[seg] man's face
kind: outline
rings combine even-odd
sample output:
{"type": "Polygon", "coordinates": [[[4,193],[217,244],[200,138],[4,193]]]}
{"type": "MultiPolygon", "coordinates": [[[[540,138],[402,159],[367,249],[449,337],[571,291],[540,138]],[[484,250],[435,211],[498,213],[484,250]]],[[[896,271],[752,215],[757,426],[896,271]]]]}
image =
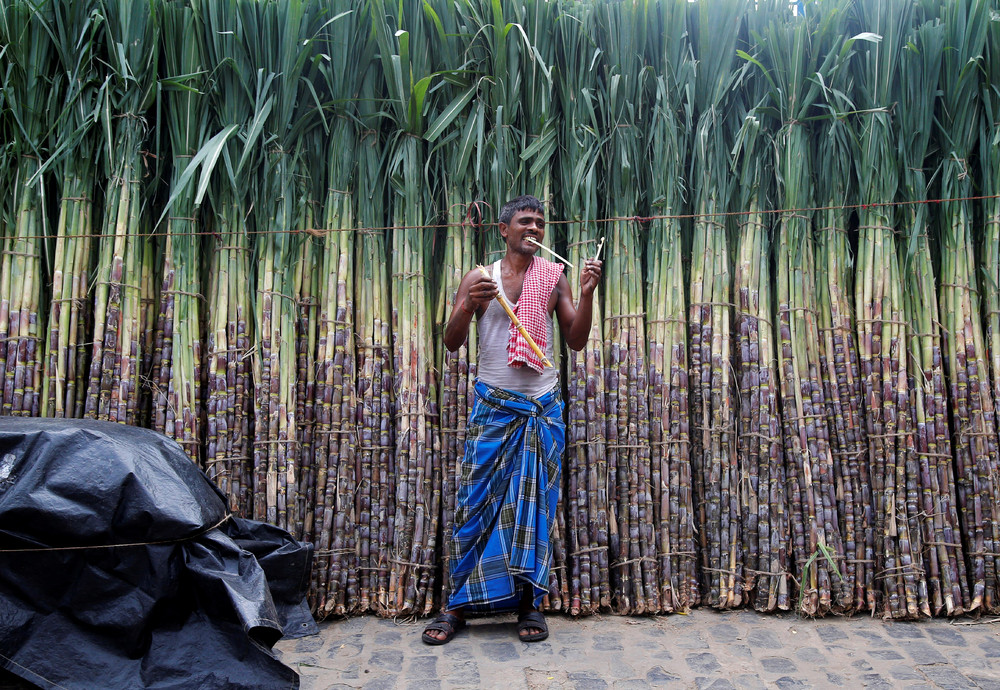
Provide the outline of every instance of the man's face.
{"type": "Polygon", "coordinates": [[[544,239],[544,229],[545,221],[542,213],[534,210],[524,210],[515,212],[509,224],[500,224],[500,233],[505,240],[509,249],[514,252],[533,255],[538,251],[538,247],[531,242],[529,238],[541,243],[544,239]]]}

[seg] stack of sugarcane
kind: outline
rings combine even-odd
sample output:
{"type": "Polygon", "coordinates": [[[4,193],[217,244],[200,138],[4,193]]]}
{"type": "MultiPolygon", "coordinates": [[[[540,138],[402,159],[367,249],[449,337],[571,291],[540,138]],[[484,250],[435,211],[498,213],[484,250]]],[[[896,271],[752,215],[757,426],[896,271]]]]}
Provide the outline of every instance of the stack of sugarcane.
{"type": "MultiPolygon", "coordinates": [[[[325,260],[338,258],[325,244],[324,239],[329,233],[326,222],[327,180],[327,155],[324,151],[325,138],[320,127],[315,127],[306,134],[300,165],[309,173],[300,175],[297,186],[302,208],[296,219],[296,229],[302,235],[294,268],[295,297],[297,306],[296,345],[296,456],[293,461],[296,466],[294,497],[295,509],[294,520],[288,527],[295,539],[312,539],[315,499],[314,493],[316,446],[323,439],[317,438],[317,417],[320,358],[317,350],[321,327],[320,318],[321,304],[329,308],[330,278],[337,280],[337,270],[325,260]]],[[[353,464],[353,445],[349,437],[337,452],[344,462],[353,464]]],[[[348,379],[352,378],[352,357],[346,362],[348,379]]],[[[348,332],[344,338],[352,339],[348,332]]]]}
{"type": "Polygon", "coordinates": [[[604,274],[607,278],[604,306],[604,323],[607,405],[608,507],[612,605],[619,613],[655,613],[661,609],[650,474],[648,373],[646,362],[645,315],[641,267],[640,216],[645,202],[640,164],[644,157],[648,105],[645,98],[647,73],[640,69],[640,56],[645,40],[648,7],[638,5],[616,4],[599,7],[596,18],[603,42],[611,48],[604,56],[604,72],[598,99],[605,141],[606,209],[616,220],[606,227],[608,248],[604,274]]]}
{"type": "MultiPolygon", "coordinates": [[[[196,17],[192,7],[168,1],[161,8],[164,35],[170,37],[164,43],[165,70],[168,76],[161,81],[167,96],[166,115],[172,154],[171,181],[166,223],[166,236],[162,259],[162,280],[152,359],[152,386],[153,428],[177,441],[193,461],[197,461],[200,453],[202,414],[201,378],[202,357],[201,312],[204,299],[201,286],[201,241],[195,188],[190,173],[184,178],[193,158],[209,138],[207,105],[204,90],[205,65],[202,53],[202,37],[196,29],[196,17]]],[[[218,480],[219,465],[208,465],[209,476],[218,480]]]]}
{"type": "Polygon", "coordinates": [[[370,57],[362,53],[361,59],[352,59],[349,54],[365,44],[359,34],[360,18],[356,13],[346,13],[348,2],[334,6],[336,20],[324,26],[325,50],[347,69],[338,72],[324,65],[324,80],[337,102],[337,110],[330,124],[323,231],[322,263],[318,274],[320,285],[314,400],[315,428],[313,438],[314,454],[310,468],[303,473],[306,515],[306,538],[318,544],[315,589],[319,615],[339,614],[367,609],[371,589],[372,535],[377,497],[377,466],[370,452],[360,453],[357,426],[364,423],[357,413],[354,311],[354,192],[357,188],[359,134],[353,105],[370,57]]]}
{"type": "Polygon", "coordinates": [[[214,232],[212,236],[206,336],[206,391],[205,466],[229,497],[230,510],[248,517],[253,515],[254,482],[251,443],[253,439],[253,387],[250,356],[253,345],[252,275],[250,271],[250,245],[247,222],[251,204],[252,175],[261,160],[259,142],[263,120],[270,103],[269,96],[242,79],[252,68],[245,34],[236,31],[248,3],[243,0],[224,0],[201,4],[199,33],[203,38],[207,64],[217,65],[213,73],[214,88],[211,92],[212,129],[220,132],[213,138],[219,149],[211,152],[227,163],[215,174],[208,189],[214,232]]]}
{"type": "Polygon", "coordinates": [[[96,104],[99,93],[95,61],[98,39],[97,28],[89,21],[97,6],[96,0],[89,2],[55,4],[53,10],[63,15],[63,20],[55,23],[55,50],[58,57],[58,78],[54,81],[65,89],[63,119],[65,126],[56,129],[51,149],[62,153],[52,155],[49,165],[54,163],[59,200],[59,213],[54,231],[55,239],[53,256],[41,411],[45,417],[82,417],[84,396],[86,392],[87,337],[90,313],[87,292],[92,262],[93,202],[97,169],[94,158],[97,150],[96,104]]]}
{"type": "Polygon", "coordinates": [[[431,415],[432,395],[436,385],[429,325],[433,311],[429,279],[430,244],[425,228],[431,206],[423,176],[425,153],[422,137],[426,129],[424,110],[430,79],[430,56],[424,47],[427,37],[422,5],[402,3],[396,16],[388,15],[386,3],[378,0],[372,3],[374,25],[386,88],[385,106],[396,128],[394,136],[387,144],[388,167],[383,172],[391,182],[390,207],[393,229],[391,240],[391,280],[396,442],[395,503],[389,591],[390,610],[403,615],[424,614],[432,608],[436,565],[436,550],[441,492],[441,470],[437,439],[437,420],[431,415]]]}
{"type": "MultiPolygon", "coordinates": [[[[738,164],[738,207],[745,210],[738,218],[739,227],[733,291],[736,305],[736,370],[739,377],[740,413],[738,421],[738,449],[740,466],[739,493],[743,532],[744,588],[749,601],[759,611],[788,610],[792,605],[789,573],[789,526],[787,510],[785,469],[781,435],[773,294],[772,258],[769,216],[764,215],[771,186],[770,142],[761,131],[762,119],[755,109],[746,113],[737,138],[738,164]]],[[[765,80],[755,75],[756,88],[751,88],[751,103],[759,102],[765,95],[765,80]]]]}
{"type": "Polygon", "coordinates": [[[41,406],[43,345],[42,296],[42,254],[46,235],[45,180],[40,167],[48,152],[48,129],[57,125],[55,115],[60,109],[59,96],[63,88],[71,98],[73,86],[60,79],[61,88],[50,88],[53,51],[54,11],[53,6],[3,2],[0,6],[0,37],[6,47],[2,86],[10,119],[14,124],[11,154],[15,173],[10,177],[11,211],[13,221],[3,237],[0,267],[0,370],[3,376],[2,414],[37,417],[41,406]]]}
{"type": "Polygon", "coordinates": [[[475,15],[471,3],[454,12],[439,3],[436,7],[426,6],[433,14],[442,60],[446,65],[460,65],[468,54],[467,74],[457,71],[450,78],[452,88],[442,91],[447,103],[424,136],[433,146],[431,155],[445,190],[444,270],[438,287],[435,314],[436,365],[439,371],[440,450],[442,473],[441,544],[440,548],[441,576],[440,608],[446,608],[450,592],[450,540],[454,526],[459,463],[463,455],[474,392],[478,343],[475,318],[471,321],[467,340],[453,353],[444,348],[442,336],[453,310],[461,307],[455,302],[458,289],[465,275],[477,265],[476,233],[485,219],[486,205],[477,200],[479,181],[482,177],[481,158],[472,154],[481,146],[487,125],[485,105],[474,98],[479,92],[482,66],[474,61],[483,57],[479,51],[467,52],[475,37],[475,15]]]}
{"type": "Polygon", "coordinates": [[[909,107],[896,112],[900,176],[900,198],[908,204],[903,207],[902,238],[898,248],[904,273],[908,320],[910,325],[911,399],[914,408],[915,444],[921,479],[921,533],[932,614],[958,615],[964,611],[969,601],[966,562],[960,538],[950,425],[942,347],[941,317],[936,289],[935,267],[930,246],[931,223],[926,202],[928,181],[925,168],[933,121],[945,34],[943,24],[929,20],[913,31],[900,60],[900,74],[895,101],[908,103],[909,107]]]}
{"type": "MultiPolygon", "coordinates": [[[[987,197],[982,203],[982,216],[983,228],[981,263],[984,276],[984,292],[982,306],[985,315],[986,339],[990,360],[990,371],[994,404],[1000,400],[1000,197],[1000,177],[1000,146],[1000,96],[995,85],[1000,83],[1000,22],[990,21],[988,30],[985,49],[986,59],[984,65],[985,75],[981,85],[983,106],[979,132],[979,156],[981,193],[987,197]]],[[[950,445],[947,449],[941,448],[937,452],[951,454],[950,445]]],[[[928,53],[939,53],[941,49],[935,46],[928,53]]]]}
{"type": "Polygon", "coordinates": [[[840,14],[831,9],[832,20],[824,22],[812,12],[793,18],[778,1],[765,7],[773,18],[759,39],[757,64],[766,70],[771,89],[767,105],[780,118],[774,125],[779,208],[785,209],[780,217],[777,238],[778,360],[793,562],[793,574],[799,582],[797,610],[807,615],[819,615],[841,606],[832,593],[841,589],[839,568],[844,556],[837,509],[836,490],[824,406],[820,361],[817,298],[814,285],[815,259],[811,226],[813,201],[809,144],[810,131],[806,120],[819,96],[821,81],[828,80],[837,68],[842,68],[840,47],[827,43],[842,35],[840,14]]]}
{"type": "MultiPolygon", "coordinates": [[[[321,613],[345,614],[349,605],[356,609],[362,596],[356,589],[348,591],[346,578],[351,571],[367,583],[370,570],[358,572],[358,557],[368,568],[370,539],[366,531],[371,526],[372,462],[360,463],[361,477],[356,474],[356,434],[353,309],[354,305],[354,278],[350,268],[354,253],[352,188],[354,183],[356,130],[354,123],[345,117],[333,119],[329,155],[322,260],[318,344],[316,363],[314,456],[305,491],[308,506],[316,506],[306,533],[309,539],[320,544],[316,556],[324,565],[321,571],[332,565],[330,583],[320,581],[319,586],[328,596],[320,608],[321,613]]],[[[336,37],[330,44],[343,51],[345,44],[336,37]]]]}
{"type": "Polygon", "coordinates": [[[303,205],[298,179],[305,172],[304,153],[312,141],[302,133],[303,123],[308,121],[307,88],[300,82],[311,57],[309,42],[314,37],[317,7],[304,2],[269,2],[247,5],[244,24],[251,63],[265,78],[272,105],[262,123],[269,135],[253,218],[257,232],[255,251],[258,258],[255,315],[259,329],[253,358],[255,375],[255,431],[253,445],[254,517],[291,530],[298,524],[298,475],[299,439],[297,427],[297,365],[298,285],[293,267],[301,256],[303,205]]]}
{"type": "Polygon", "coordinates": [[[968,68],[981,62],[990,18],[988,3],[972,0],[949,3],[943,11],[946,34],[939,84],[941,94],[936,119],[942,144],[939,197],[946,200],[939,205],[940,278],[938,283],[954,436],[953,445],[960,521],[969,570],[970,598],[966,610],[1000,611],[997,589],[997,570],[1000,557],[1000,495],[996,420],[980,309],[981,299],[974,255],[972,194],[974,187],[969,159],[974,152],[982,104],[977,70],[968,68]]]}
{"type": "MultiPolygon", "coordinates": [[[[553,169],[558,146],[553,75],[550,67],[554,61],[555,42],[548,37],[549,28],[556,23],[556,3],[534,3],[517,7],[513,18],[528,39],[519,43],[519,49],[524,52],[522,99],[520,106],[522,139],[517,186],[519,193],[527,193],[539,198],[548,209],[547,218],[554,219],[554,201],[551,194],[553,169]]],[[[571,607],[569,590],[572,577],[567,559],[568,540],[565,493],[561,491],[551,534],[552,566],[550,572],[549,594],[543,605],[550,610],[565,610],[571,607]]],[[[565,237],[559,224],[549,223],[546,235],[546,245],[552,246],[565,237]]],[[[575,299],[579,297],[579,274],[568,267],[564,269],[575,299]]],[[[558,370],[562,369],[562,348],[554,346],[553,364],[558,370]]],[[[554,320],[553,335],[555,343],[561,342],[558,320],[554,320]]]]}
{"type": "MultiPolygon", "coordinates": [[[[817,188],[822,193],[816,227],[817,291],[819,313],[820,361],[824,390],[826,420],[830,435],[830,450],[837,489],[837,509],[844,538],[845,560],[838,565],[844,611],[874,608],[874,529],[871,512],[870,463],[867,448],[858,353],[851,299],[852,266],[849,235],[850,209],[846,207],[848,195],[853,193],[851,162],[851,133],[844,119],[837,117],[825,120],[821,125],[822,137],[815,151],[817,188]]],[[[830,89],[826,94],[833,96],[844,93],[841,89],[830,89]]],[[[837,113],[844,104],[833,102],[832,106],[837,113]]]]}
{"type": "Polygon", "coordinates": [[[695,120],[691,175],[695,219],[694,223],[688,324],[691,344],[691,380],[692,467],[699,480],[696,491],[700,530],[704,601],[717,608],[739,607],[743,601],[744,567],[741,545],[743,520],[739,493],[750,489],[742,479],[736,451],[736,389],[732,351],[732,282],[729,231],[726,214],[735,185],[735,176],[730,173],[732,134],[740,119],[741,93],[731,87],[736,76],[733,52],[712,50],[709,46],[718,41],[735,46],[747,4],[741,0],[698,4],[691,29],[693,47],[700,60],[694,83],[693,103],[695,120]]]}
{"type": "MultiPolygon", "coordinates": [[[[563,498],[568,510],[567,540],[571,573],[569,612],[574,615],[593,613],[610,606],[608,558],[607,467],[604,426],[606,407],[602,325],[599,288],[595,293],[591,333],[582,351],[570,351],[566,359],[567,399],[567,450],[564,457],[565,493],[563,498]]],[[[558,99],[563,118],[562,139],[570,143],[559,158],[561,178],[570,182],[561,187],[562,216],[567,222],[567,257],[574,266],[582,266],[585,259],[597,256],[602,228],[585,220],[598,217],[598,194],[599,126],[596,105],[597,70],[592,65],[587,36],[593,30],[595,13],[589,4],[564,8],[557,37],[558,60],[563,66],[563,78],[559,81],[558,99]]]]}
{"type": "Polygon", "coordinates": [[[861,150],[855,160],[863,205],[859,213],[858,282],[856,286],[860,359],[867,411],[867,431],[872,462],[871,476],[875,529],[876,590],[880,595],[880,612],[893,618],[929,615],[917,512],[918,486],[917,463],[908,376],[908,345],[901,275],[895,243],[893,210],[879,202],[896,198],[898,179],[898,167],[886,164],[896,143],[891,133],[889,106],[898,69],[898,59],[909,20],[909,7],[884,1],[858,10],[860,23],[882,37],[859,55],[859,106],[863,108],[857,127],[861,150]]]}
{"type": "Polygon", "coordinates": [[[682,96],[693,78],[694,64],[686,34],[686,2],[662,3],[652,20],[663,30],[647,32],[647,44],[656,79],[650,84],[651,102],[648,148],[650,163],[649,187],[651,216],[646,253],[646,327],[648,356],[651,474],[661,608],[663,612],[686,611],[700,602],[690,450],[687,326],[682,231],[676,216],[683,206],[683,168],[691,127],[691,113],[682,96]]]}
{"type": "MultiPolygon", "coordinates": [[[[369,562],[361,565],[362,587],[370,596],[360,604],[383,615],[391,614],[393,609],[389,580],[391,552],[385,547],[393,542],[396,497],[394,479],[396,475],[395,432],[392,413],[395,403],[393,381],[389,275],[385,230],[364,230],[357,243],[356,266],[355,331],[357,335],[359,433],[358,450],[361,466],[370,465],[372,478],[369,562]]],[[[371,70],[365,80],[359,105],[362,125],[357,193],[359,208],[358,220],[361,227],[374,229],[384,217],[384,188],[379,163],[383,141],[375,127],[378,121],[378,105],[373,97],[376,74],[371,70]]]]}
{"type": "Polygon", "coordinates": [[[160,26],[151,3],[134,3],[123,0],[106,0],[101,4],[106,23],[107,87],[106,107],[102,108],[102,122],[108,166],[105,182],[104,212],[94,294],[94,327],[88,386],[84,414],[88,417],[133,424],[138,420],[139,370],[143,355],[140,348],[145,326],[142,304],[143,283],[154,279],[150,272],[143,272],[148,240],[143,236],[144,178],[149,163],[143,149],[148,131],[146,112],[156,94],[157,52],[148,47],[157,45],[160,26]]]}
{"type": "MultiPolygon", "coordinates": [[[[986,346],[989,352],[992,383],[991,391],[994,407],[1000,399],[1000,279],[1000,201],[997,197],[999,186],[996,175],[1000,167],[1000,154],[997,150],[997,144],[1000,139],[1000,98],[996,89],[997,77],[1000,73],[1000,22],[991,14],[986,41],[985,73],[982,82],[983,111],[980,119],[979,142],[981,174],[979,178],[981,193],[987,197],[983,203],[982,219],[984,230],[979,246],[984,249],[982,262],[984,293],[982,304],[986,318],[986,346]]],[[[994,551],[1000,551],[1000,545],[994,540],[994,551]]],[[[997,520],[994,511],[992,518],[995,526],[997,520]]],[[[999,536],[994,527],[994,539],[999,536]]],[[[995,502],[990,506],[995,511],[995,502]]]]}

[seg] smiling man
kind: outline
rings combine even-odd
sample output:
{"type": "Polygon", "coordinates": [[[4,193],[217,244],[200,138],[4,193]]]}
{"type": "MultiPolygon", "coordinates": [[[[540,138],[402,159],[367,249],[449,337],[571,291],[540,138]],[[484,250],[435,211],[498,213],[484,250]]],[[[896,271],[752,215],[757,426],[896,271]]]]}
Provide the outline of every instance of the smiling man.
{"type": "Polygon", "coordinates": [[[450,568],[451,592],[447,609],[425,628],[422,638],[427,644],[444,644],[465,626],[465,610],[488,612],[518,610],[518,638],[529,643],[547,638],[547,625],[538,607],[549,586],[550,538],[558,499],[561,456],[566,440],[558,372],[538,357],[495,298],[502,294],[530,336],[551,363],[553,359],[553,314],[570,348],[583,349],[590,333],[594,292],[601,276],[601,261],[587,259],[579,275],[580,301],[576,305],[562,266],[535,255],[545,236],[544,206],[532,195],[513,198],[500,211],[499,230],[506,243],[506,255],[484,271],[473,269],[462,280],[444,336],[445,347],[455,352],[467,339],[472,318],[478,318],[478,377],[466,444],[460,466],[454,531],[450,538],[450,568]]]}

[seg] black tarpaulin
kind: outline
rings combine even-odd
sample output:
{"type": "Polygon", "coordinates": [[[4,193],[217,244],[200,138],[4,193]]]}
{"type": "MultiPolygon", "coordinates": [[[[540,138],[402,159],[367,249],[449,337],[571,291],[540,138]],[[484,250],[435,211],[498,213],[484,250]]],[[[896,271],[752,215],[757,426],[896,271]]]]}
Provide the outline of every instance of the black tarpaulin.
{"type": "Polygon", "coordinates": [[[171,440],[153,431],[104,422],[0,418],[0,666],[37,686],[56,688],[298,688],[298,675],[275,657],[270,648],[282,635],[299,636],[317,631],[304,602],[312,556],[312,546],[294,541],[284,530],[228,515],[223,495],[171,440]]]}

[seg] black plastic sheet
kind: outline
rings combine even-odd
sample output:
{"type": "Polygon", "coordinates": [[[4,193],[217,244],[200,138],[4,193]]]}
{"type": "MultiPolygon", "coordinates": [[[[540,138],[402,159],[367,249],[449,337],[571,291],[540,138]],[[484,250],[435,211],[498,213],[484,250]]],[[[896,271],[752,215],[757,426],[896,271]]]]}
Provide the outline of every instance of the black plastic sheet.
{"type": "Polygon", "coordinates": [[[149,430],[95,421],[0,418],[0,666],[26,681],[45,688],[298,688],[298,675],[278,660],[270,648],[283,634],[294,637],[317,632],[304,601],[312,557],[312,545],[297,542],[281,529],[228,515],[224,497],[172,440],[149,430]]]}

